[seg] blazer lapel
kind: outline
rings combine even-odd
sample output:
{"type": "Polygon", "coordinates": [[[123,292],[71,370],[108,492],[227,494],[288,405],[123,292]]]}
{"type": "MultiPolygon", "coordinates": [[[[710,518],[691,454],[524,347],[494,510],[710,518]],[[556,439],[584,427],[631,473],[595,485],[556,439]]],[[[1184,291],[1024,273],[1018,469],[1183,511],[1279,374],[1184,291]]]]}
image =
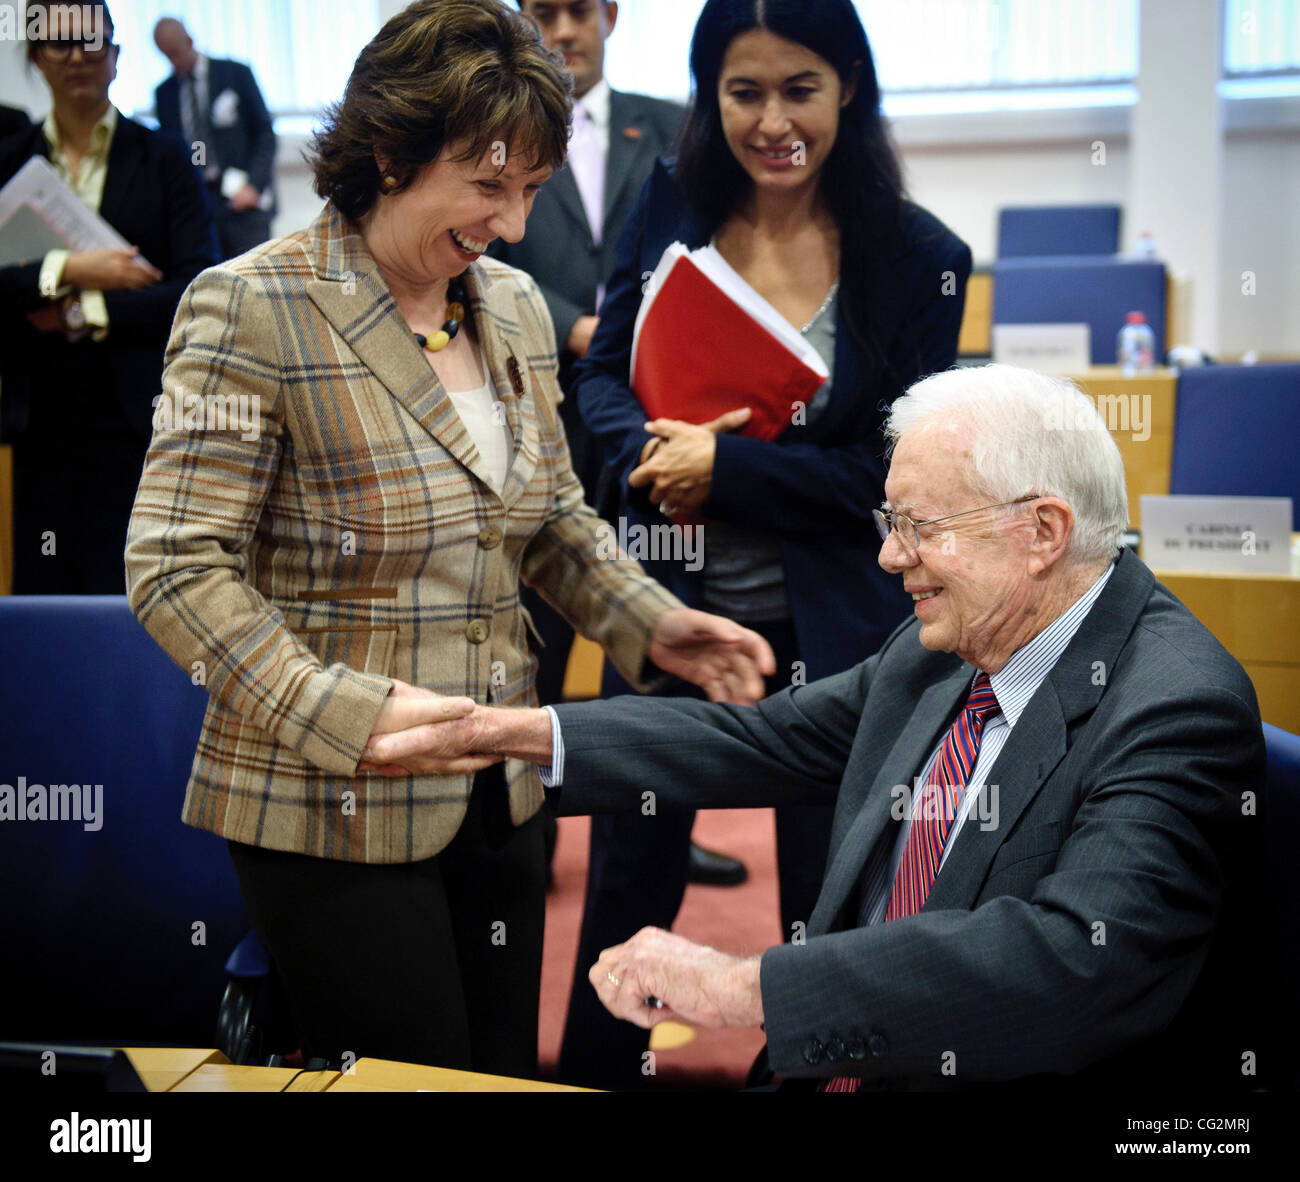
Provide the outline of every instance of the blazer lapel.
{"type": "Polygon", "coordinates": [[[1096,677],[1097,667],[1112,669],[1150,595],[1155,577],[1131,552],[1123,551],[1105,588],[1061,656],[1023,712],[986,779],[990,793],[985,823],[969,815],[922,909],[968,909],[974,905],[998,850],[1014,830],[1020,817],[1069,749],[1071,729],[1093,711],[1105,690],[1105,678],[1096,677]]]}
{"type": "Polygon", "coordinates": [[[581,231],[585,239],[591,237],[591,230],[576,180],[570,167],[566,164],[545,183],[552,192],[559,206],[581,231]]]}
{"type": "MultiPolygon", "coordinates": [[[[930,685],[924,692],[867,792],[853,794],[853,758],[849,761],[841,791],[848,798],[853,820],[830,860],[822,890],[809,924],[809,935],[828,932],[853,892],[869,858],[890,823],[898,819],[896,805],[901,798],[896,789],[903,785],[911,792],[928,756],[952,720],[968,691],[975,670],[963,661],[951,673],[930,685]]],[[[856,926],[856,916],[852,916],[848,925],[856,926]]]]}
{"type": "MultiPolygon", "coordinates": [[[[477,449],[401,315],[389,289],[357,231],[328,203],[310,230],[314,277],[305,284],[308,296],[358,359],[450,454],[487,485],[487,471],[477,449]]],[[[333,363],[335,358],[322,358],[323,363],[333,363]]]]}
{"type": "Polygon", "coordinates": [[[649,150],[641,115],[627,95],[611,90],[609,136],[604,203],[605,225],[609,226],[611,213],[616,209],[625,189],[632,183],[634,177],[645,176],[646,170],[637,168],[637,162],[642,153],[649,150]]]}
{"type": "Polygon", "coordinates": [[[111,224],[120,224],[128,210],[130,196],[136,175],[144,156],[144,146],[133,123],[119,112],[118,119],[109,153],[109,161],[99,211],[100,216],[111,224]]]}

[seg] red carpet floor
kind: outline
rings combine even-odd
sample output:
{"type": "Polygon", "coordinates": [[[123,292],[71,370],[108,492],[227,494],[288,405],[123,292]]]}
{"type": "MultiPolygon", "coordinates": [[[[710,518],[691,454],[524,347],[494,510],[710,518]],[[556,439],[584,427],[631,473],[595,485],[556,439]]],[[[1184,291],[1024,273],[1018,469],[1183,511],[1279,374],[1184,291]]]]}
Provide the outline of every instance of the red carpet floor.
{"type": "MultiPolygon", "coordinates": [[[[723,951],[741,955],[755,955],[781,940],[776,872],[774,812],[766,809],[700,811],[693,834],[700,844],[743,860],[750,871],[746,884],[731,888],[689,886],[674,931],[723,951]]],[[[559,836],[554,862],[555,885],[548,897],[539,1029],[539,1048],[542,1076],[551,1079],[557,1061],[574,968],[585,886],[590,822],[587,818],[564,818],[559,821],[559,836]]],[[[655,1074],[649,1085],[662,1090],[739,1088],[765,1037],[759,1029],[670,1030],[671,1035],[692,1036],[680,1046],[656,1047],[655,1074]]],[[[577,987],[589,990],[585,966],[577,987]]]]}

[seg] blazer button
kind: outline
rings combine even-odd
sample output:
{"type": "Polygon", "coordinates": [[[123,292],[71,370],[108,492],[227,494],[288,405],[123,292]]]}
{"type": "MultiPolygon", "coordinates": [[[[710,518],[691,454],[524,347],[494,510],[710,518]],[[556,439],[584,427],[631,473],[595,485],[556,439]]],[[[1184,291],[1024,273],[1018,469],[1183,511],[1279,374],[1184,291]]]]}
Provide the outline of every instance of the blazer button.
{"type": "Polygon", "coordinates": [[[845,1045],[839,1037],[832,1033],[830,1039],[826,1045],[826,1055],[827,1059],[833,1062],[837,1062],[841,1060],[845,1057],[846,1051],[845,1045]]]}
{"type": "Polygon", "coordinates": [[[809,1041],[806,1045],[803,1052],[803,1057],[808,1064],[814,1066],[820,1063],[824,1057],[825,1049],[822,1043],[814,1036],[809,1041]]]}
{"type": "Polygon", "coordinates": [[[489,638],[490,626],[487,621],[480,619],[471,620],[465,631],[467,639],[474,644],[481,644],[489,638]]]}
{"type": "Polygon", "coordinates": [[[853,1036],[847,1041],[847,1052],[850,1058],[856,1061],[860,1061],[866,1058],[867,1052],[865,1042],[861,1037],[853,1036]]]}
{"type": "Polygon", "coordinates": [[[487,526],[478,533],[478,545],[485,550],[495,549],[501,543],[503,536],[501,529],[495,526],[487,526]]]}
{"type": "Polygon", "coordinates": [[[872,1056],[877,1057],[885,1056],[889,1049],[888,1043],[884,1036],[877,1034],[871,1034],[866,1042],[872,1056]]]}

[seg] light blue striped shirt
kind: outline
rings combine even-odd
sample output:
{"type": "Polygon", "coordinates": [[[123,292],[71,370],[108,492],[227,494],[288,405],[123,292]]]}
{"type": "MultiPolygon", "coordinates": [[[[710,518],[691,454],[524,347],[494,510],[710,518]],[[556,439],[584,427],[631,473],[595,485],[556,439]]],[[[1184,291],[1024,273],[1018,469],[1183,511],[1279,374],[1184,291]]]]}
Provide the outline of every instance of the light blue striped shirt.
{"type": "MultiPolygon", "coordinates": [[[[978,802],[977,823],[990,824],[989,795],[983,791],[985,776],[994,763],[1027,705],[1065,650],[1102,591],[1115,567],[1113,561],[1091,587],[1068,609],[1028,643],[1014,653],[1000,670],[989,677],[1000,711],[986,719],[976,763],[945,843],[940,872],[957,836],[978,802]]],[[[881,923],[888,905],[889,891],[905,848],[912,819],[904,814],[888,862],[878,856],[868,868],[863,898],[871,901],[867,923],[881,923]]],[[[558,716],[552,707],[546,706],[552,725],[553,763],[538,770],[545,787],[560,787],[564,770],[564,747],[558,716]]],[[[942,745],[942,736],[912,787],[924,784],[942,745]]]]}

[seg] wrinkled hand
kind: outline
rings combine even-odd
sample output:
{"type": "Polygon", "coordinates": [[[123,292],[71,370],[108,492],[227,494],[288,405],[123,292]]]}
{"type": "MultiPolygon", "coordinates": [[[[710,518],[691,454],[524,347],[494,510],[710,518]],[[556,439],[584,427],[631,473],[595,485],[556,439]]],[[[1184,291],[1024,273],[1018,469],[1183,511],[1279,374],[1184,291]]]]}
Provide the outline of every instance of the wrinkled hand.
{"type": "Polygon", "coordinates": [[[471,698],[441,696],[394,679],[393,687],[368,738],[358,769],[388,776],[431,774],[473,773],[500,761],[501,756],[495,753],[472,755],[477,743],[482,744],[482,721],[474,718],[475,704],[471,698]]]}
{"type": "Polygon", "coordinates": [[[74,252],[67,257],[62,276],[63,282],[83,290],[109,291],[136,290],[150,286],[163,278],[163,274],[154,267],[138,261],[139,247],[133,246],[126,250],[103,248],[85,252],[74,252]]]}
{"type": "Polygon", "coordinates": [[[764,1021],[760,983],[760,959],[735,957],[654,927],[643,928],[630,941],[605,950],[587,974],[601,1001],[613,1015],[647,1029],[667,1019],[680,1019],[701,1027],[760,1026],[764,1021]],[[647,1005],[647,998],[656,998],[663,1003],[663,1009],[647,1005]]]}
{"type": "Polygon", "coordinates": [[[764,676],[775,674],[775,658],[770,646],[760,635],[722,617],[687,608],[666,611],[655,623],[647,656],[660,668],[702,688],[712,701],[728,701],[750,706],[764,696],[764,676]]]}
{"type": "Polygon", "coordinates": [[[742,428],[752,415],[748,407],[725,413],[710,422],[697,425],[670,419],[657,419],[645,425],[645,430],[664,441],[656,445],[650,440],[642,454],[642,462],[629,476],[629,486],[634,488],[651,485],[651,497],[665,515],[676,517],[696,513],[708,496],[711,486],[718,434],[742,428]]]}
{"type": "Polygon", "coordinates": [[[259,190],[251,184],[246,184],[230,199],[229,204],[232,210],[238,212],[246,211],[257,207],[261,197],[259,190]]]}

